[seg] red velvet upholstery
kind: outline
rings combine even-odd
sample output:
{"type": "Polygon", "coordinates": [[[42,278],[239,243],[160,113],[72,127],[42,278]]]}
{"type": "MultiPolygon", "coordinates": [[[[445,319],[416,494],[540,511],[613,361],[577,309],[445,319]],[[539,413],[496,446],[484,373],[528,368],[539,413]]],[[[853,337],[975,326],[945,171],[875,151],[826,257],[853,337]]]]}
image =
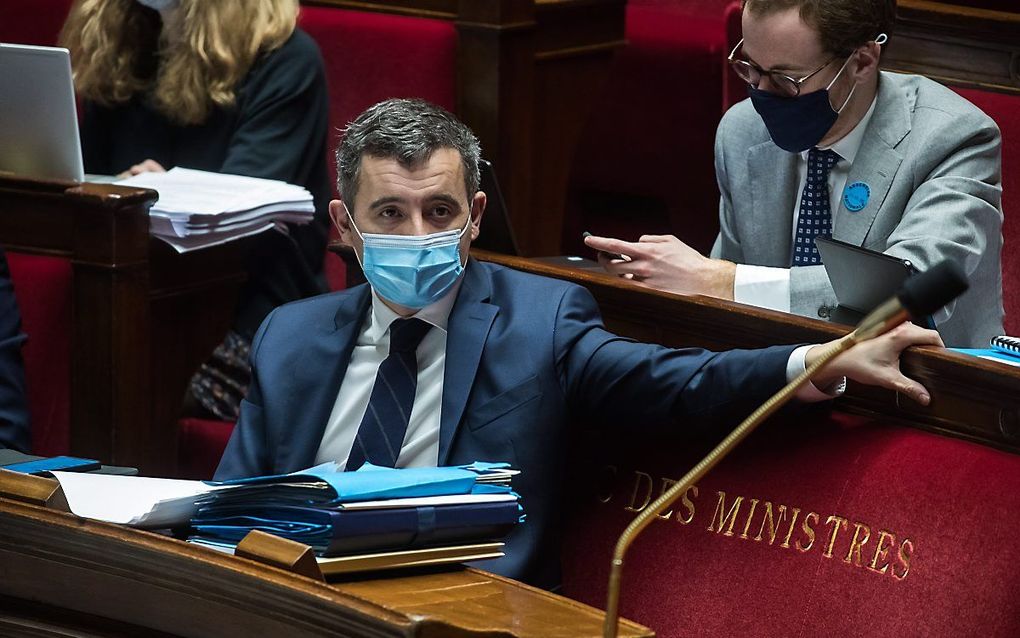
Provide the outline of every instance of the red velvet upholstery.
{"type": "Polygon", "coordinates": [[[748,97],[747,83],[729,68],[728,55],[742,38],[742,0],[735,0],[726,8],[725,15],[726,43],[726,50],[722,61],[724,78],[723,83],[723,112],[748,97]]]}
{"type": "Polygon", "coordinates": [[[718,192],[715,185],[713,154],[715,129],[721,116],[722,88],[719,59],[725,56],[724,10],[727,0],[692,2],[646,0],[628,3],[626,30],[628,44],[619,51],[583,134],[574,160],[570,196],[562,244],[565,252],[586,254],[579,235],[585,230],[632,240],[645,233],[674,233],[706,253],[718,232],[718,192]]]}
{"type": "MultiPolygon", "coordinates": [[[[302,7],[298,24],[315,39],[323,54],[330,94],[330,121],[331,135],[328,160],[332,181],[335,185],[335,162],[332,155],[344,126],[368,106],[390,97],[420,97],[451,110],[455,109],[456,65],[456,31],[452,22],[316,7],[302,7]]],[[[343,289],[346,277],[343,261],[330,253],[325,262],[326,277],[332,290],[343,289]]]]}
{"type": "Polygon", "coordinates": [[[212,477],[234,428],[234,423],[224,421],[188,418],[179,420],[179,447],[180,453],[177,475],[183,478],[206,480],[212,477]]]}
{"type": "Polygon", "coordinates": [[[22,316],[23,330],[29,339],[23,349],[32,433],[32,451],[41,455],[66,454],[69,450],[69,430],[72,302],[71,293],[72,274],[70,264],[66,259],[21,254],[8,252],[7,256],[10,266],[16,296],[22,316]]]}
{"type": "MultiPolygon", "coordinates": [[[[820,411],[797,418],[780,418],[747,440],[689,493],[690,506],[678,501],[669,520],[656,520],[634,544],[624,563],[621,614],[655,629],[662,638],[681,636],[1020,636],[1020,545],[1015,538],[1020,519],[1020,457],[962,441],[860,418],[820,411]],[[776,536],[772,541],[766,517],[770,508],[776,536]],[[806,518],[816,538],[813,543],[802,525],[806,518]],[[795,508],[799,508],[788,546],[786,542],[795,508]],[[736,507],[734,520],[719,524],[736,507]],[[724,491],[723,514],[716,511],[724,491]],[[840,527],[829,552],[833,528],[840,527]],[[855,535],[861,552],[852,551],[855,535]]],[[[663,490],[663,479],[678,480],[696,459],[681,442],[673,446],[642,438],[631,427],[629,440],[605,446],[606,456],[586,474],[564,543],[565,594],[603,609],[609,561],[616,538],[635,514],[624,509],[634,500],[639,508],[649,490],[653,499],[663,490]]]]}
{"type": "Polygon", "coordinates": [[[1020,334],[1020,221],[1016,217],[1020,207],[1020,95],[1010,95],[972,89],[956,89],[959,93],[983,110],[996,121],[1002,133],[1002,173],[1004,224],[1003,230],[1004,244],[1002,260],[1003,288],[1006,332],[1013,335],[1020,334]]]}
{"type": "Polygon", "coordinates": [[[52,46],[56,44],[59,33],[73,0],[3,0],[0,4],[0,42],[52,46]]]}
{"type": "MultiPolygon", "coordinates": [[[[342,128],[368,106],[389,97],[420,97],[453,111],[456,99],[456,31],[452,22],[414,18],[320,7],[302,7],[299,23],[317,42],[324,57],[330,93],[331,154],[335,149],[342,128]]],[[[215,470],[233,428],[231,423],[184,418],[180,423],[179,440],[179,468],[181,475],[193,478],[210,478],[215,470]]],[[[334,255],[327,255],[326,274],[332,290],[343,289],[345,280],[343,262],[334,255]]],[[[335,163],[331,155],[328,159],[335,184],[335,163]]]]}

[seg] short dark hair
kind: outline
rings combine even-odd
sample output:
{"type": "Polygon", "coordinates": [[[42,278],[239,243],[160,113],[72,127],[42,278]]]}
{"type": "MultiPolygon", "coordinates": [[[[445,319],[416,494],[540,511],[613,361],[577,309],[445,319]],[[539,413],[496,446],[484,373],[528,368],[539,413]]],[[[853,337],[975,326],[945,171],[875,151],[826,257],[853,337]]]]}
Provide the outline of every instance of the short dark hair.
{"type": "Polygon", "coordinates": [[[397,160],[405,167],[417,166],[428,160],[436,150],[444,148],[454,149],[460,154],[464,172],[465,187],[469,203],[478,190],[480,179],[479,164],[481,151],[479,141],[469,128],[444,109],[419,99],[389,99],[368,108],[345,128],[342,141],[336,152],[338,188],[341,197],[352,207],[357,191],[362,157],[367,154],[372,157],[397,160]]]}
{"type": "Polygon", "coordinates": [[[895,21],[896,0],[743,0],[743,9],[755,15],[766,15],[798,7],[801,19],[818,30],[823,47],[832,55],[847,56],[859,47],[875,39],[882,33],[891,36],[895,21]]]}

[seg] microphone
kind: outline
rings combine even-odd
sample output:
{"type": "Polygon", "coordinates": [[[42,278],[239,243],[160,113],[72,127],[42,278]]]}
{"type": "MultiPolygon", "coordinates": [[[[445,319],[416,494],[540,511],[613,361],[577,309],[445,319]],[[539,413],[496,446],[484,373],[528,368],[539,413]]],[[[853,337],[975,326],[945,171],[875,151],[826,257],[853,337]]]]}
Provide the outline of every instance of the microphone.
{"type": "Polygon", "coordinates": [[[833,359],[856,344],[881,335],[909,319],[931,315],[964,292],[969,286],[966,275],[957,263],[947,259],[924,272],[907,279],[896,295],[868,314],[854,330],[826,349],[810,367],[783,388],[750,415],[715,448],[679,481],[639,513],[621,535],[616,545],[610,569],[606,613],[603,630],[603,638],[616,638],[618,627],[618,608],[624,555],[637,536],[653,520],[698,481],[767,418],[791,399],[799,389],[833,359]]]}

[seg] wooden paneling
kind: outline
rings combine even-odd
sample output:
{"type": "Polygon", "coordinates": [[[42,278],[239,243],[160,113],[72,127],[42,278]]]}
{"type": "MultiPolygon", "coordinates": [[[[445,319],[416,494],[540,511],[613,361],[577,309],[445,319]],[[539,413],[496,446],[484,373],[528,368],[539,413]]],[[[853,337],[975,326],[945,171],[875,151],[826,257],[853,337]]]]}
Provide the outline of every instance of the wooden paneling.
{"type": "Polygon", "coordinates": [[[992,11],[923,0],[901,0],[898,4],[897,25],[883,58],[883,67],[889,70],[922,74],[937,80],[958,86],[971,86],[1012,93],[1020,93],[1020,4],[1015,13],[992,11]]]}
{"type": "MultiPolygon", "coordinates": [[[[701,296],[690,297],[649,290],[601,272],[573,270],[527,259],[509,257],[473,250],[474,256],[532,273],[568,280],[587,287],[597,300],[608,328],[622,335],[675,347],[690,346],[714,349],[753,348],[777,344],[820,343],[845,335],[850,329],[834,324],[701,296]]],[[[904,373],[922,382],[932,392],[933,402],[926,408],[887,390],[853,384],[837,404],[848,411],[882,416],[892,421],[997,447],[1020,454],[1020,369],[936,348],[910,348],[901,358],[904,373]]]]}
{"type": "Polygon", "coordinates": [[[157,197],[154,191],[107,185],[48,182],[0,176],[0,241],[8,251],[67,257],[72,267],[70,452],[117,465],[138,466],[145,474],[172,475],[176,461],[176,423],[188,379],[229,328],[238,289],[245,278],[240,256],[244,242],[184,255],[149,237],[148,209],[157,197]]]}

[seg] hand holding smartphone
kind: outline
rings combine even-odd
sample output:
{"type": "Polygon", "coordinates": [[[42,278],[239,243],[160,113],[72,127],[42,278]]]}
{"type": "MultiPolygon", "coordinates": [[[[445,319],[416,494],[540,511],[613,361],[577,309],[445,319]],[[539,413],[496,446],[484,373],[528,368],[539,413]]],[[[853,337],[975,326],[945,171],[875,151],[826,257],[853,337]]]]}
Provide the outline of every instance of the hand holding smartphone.
{"type": "MultiPolygon", "coordinates": [[[[607,251],[596,250],[596,252],[602,255],[611,260],[630,261],[630,258],[618,253],[607,252],[607,251]]],[[[594,235],[587,231],[582,232],[582,241],[588,237],[594,235]]]]}

